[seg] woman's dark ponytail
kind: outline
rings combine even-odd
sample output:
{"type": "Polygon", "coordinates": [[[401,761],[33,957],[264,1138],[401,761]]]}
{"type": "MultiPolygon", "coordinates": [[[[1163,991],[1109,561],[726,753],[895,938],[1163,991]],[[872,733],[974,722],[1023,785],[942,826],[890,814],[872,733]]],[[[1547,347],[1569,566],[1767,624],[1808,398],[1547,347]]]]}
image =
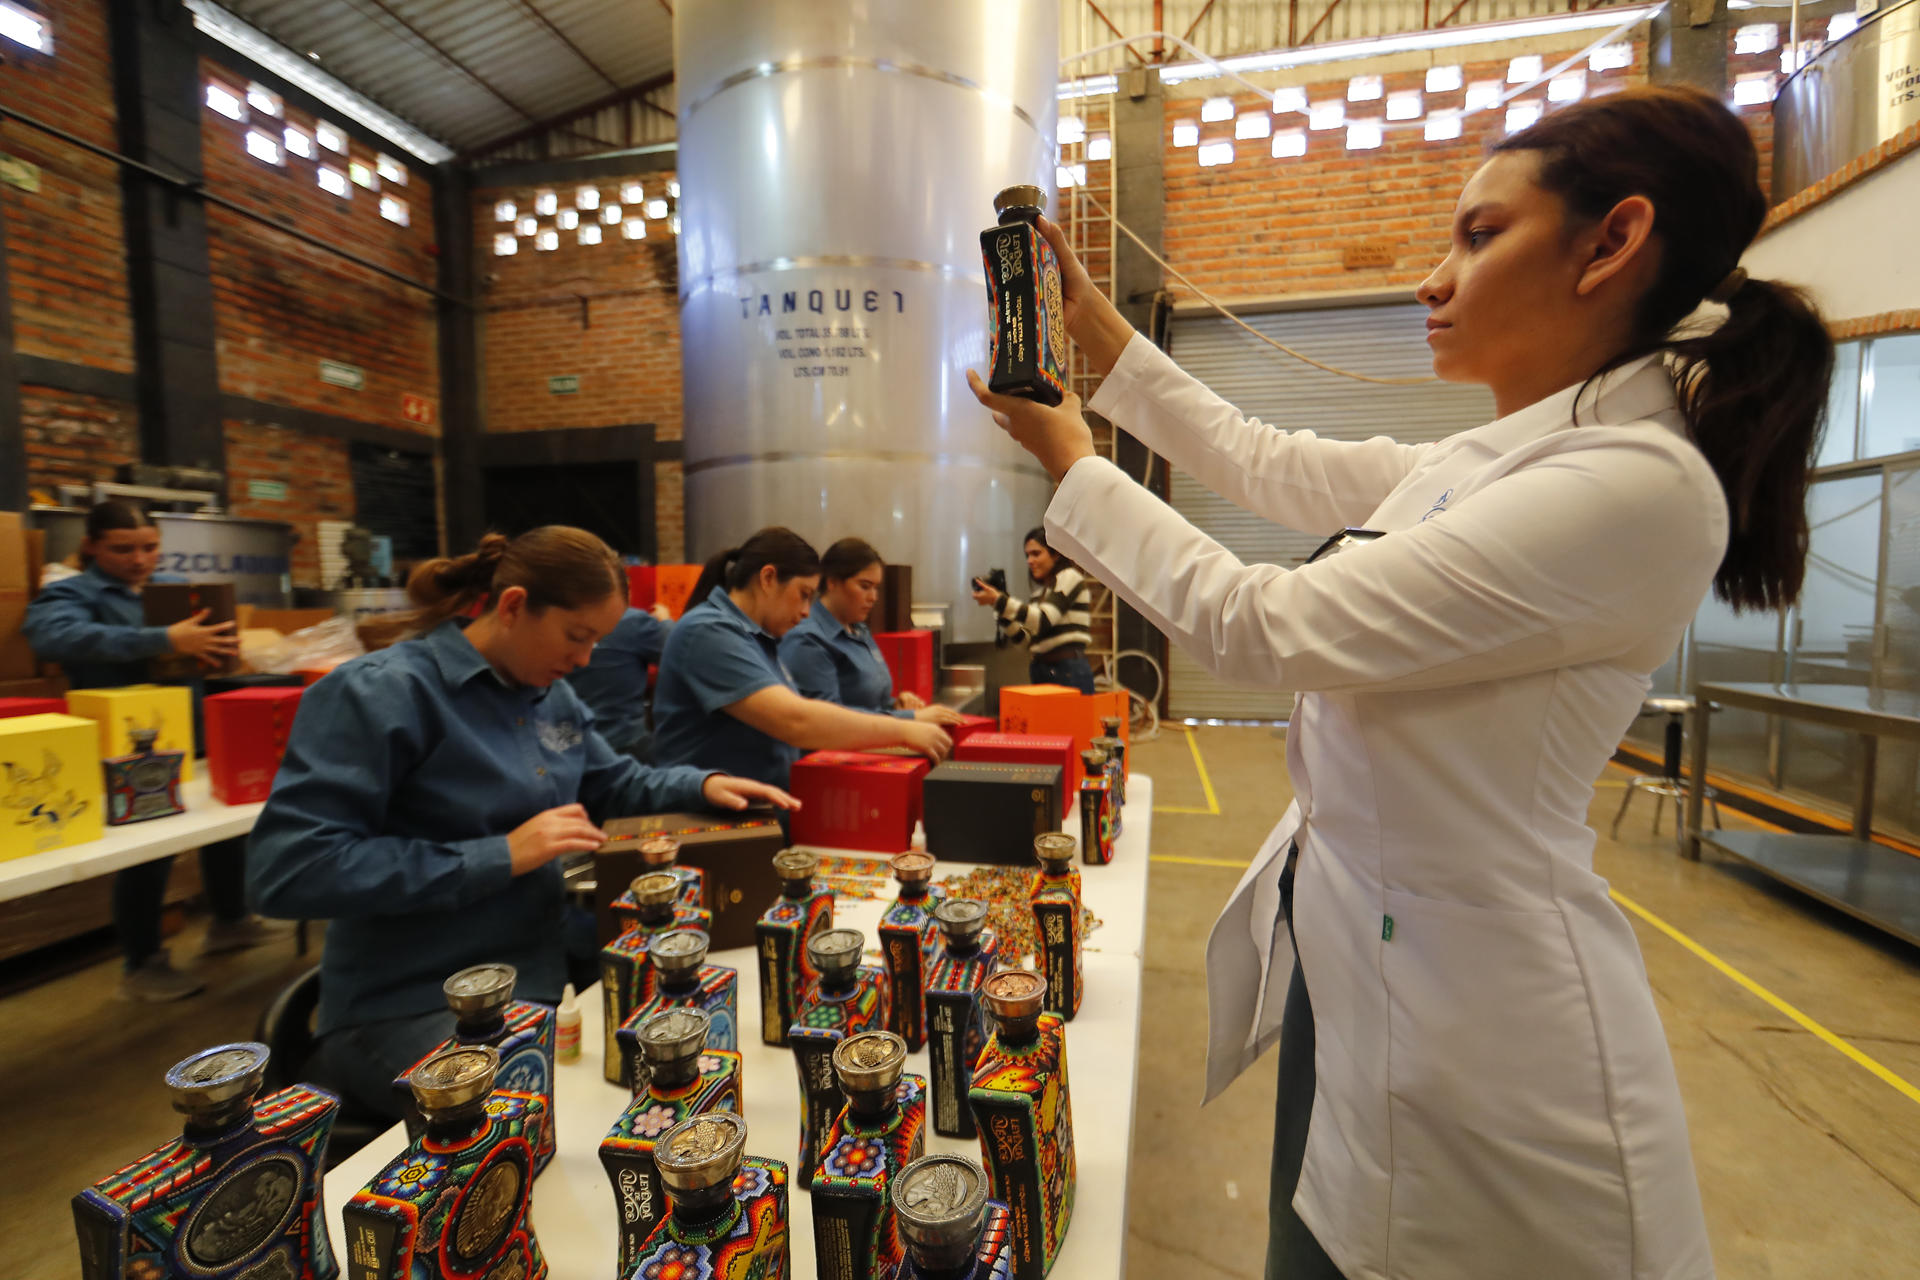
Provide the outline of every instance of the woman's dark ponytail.
{"type": "Polygon", "coordinates": [[[473,552],[458,557],[433,559],[419,565],[410,576],[406,589],[417,610],[406,620],[408,630],[425,631],[449,619],[471,614],[478,605],[490,611],[501,592],[516,585],[526,591],[528,607],[537,613],[551,607],[581,610],[616,594],[625,599],[627,578],[617,555],[601,539],[588,531],[566,526],[543,526],[511,538],[495,532],[484,536],[473,552]]]}
{"type": "Polygon", "coordinates": [[[717,553],[704,562],[702,572],[687,602],[687,607],[692,607],[705,603],[715,587],[725,585],[728,568],[738,560],[740,547],[734,547],[717,553]]]}
{"type": "Polygon", "coordinates": [[[821,571],[821,558],[811,545],[792,530],[777,526],[769,526],[760,530],[738,547],[718,553],[706,561],[690,600],[690,606],[696,606],[706,601],[715,586],[723,586],[730,591],[741,589],[757,578],[763,568],[771,564],[776,570],[777,580],[783,583],[793,578],[818,576],[821,571]]]}

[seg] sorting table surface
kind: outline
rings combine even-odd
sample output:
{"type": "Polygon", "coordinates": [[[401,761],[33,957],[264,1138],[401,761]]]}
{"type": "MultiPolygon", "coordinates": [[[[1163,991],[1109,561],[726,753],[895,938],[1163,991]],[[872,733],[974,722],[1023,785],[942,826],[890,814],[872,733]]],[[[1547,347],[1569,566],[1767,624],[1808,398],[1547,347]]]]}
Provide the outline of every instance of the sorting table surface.
{"type": "Polygon", "coordinates": [[[212,798],[204,760],[197,764],[195,776],[181,784],[181,797],[186,813],[108,828],[100,839],[0,862],[0,901],[5,901],[114,872],[138,864],[249,833],[264,806],[261,802],[230,807],[212,798]]]}

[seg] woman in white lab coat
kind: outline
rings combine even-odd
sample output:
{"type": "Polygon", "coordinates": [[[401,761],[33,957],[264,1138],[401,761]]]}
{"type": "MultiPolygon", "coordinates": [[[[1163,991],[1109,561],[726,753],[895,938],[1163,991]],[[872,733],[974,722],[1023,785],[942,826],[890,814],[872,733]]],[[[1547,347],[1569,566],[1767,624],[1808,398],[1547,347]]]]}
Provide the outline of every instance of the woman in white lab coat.
{"type": "Polygon", "coordinates": [[[1597,778],[1708,587],[1737,607],[1780,608],[1798,595],[1806,546],[1805,489],[1833,355],[1823,324],[1801,296],[1736,268],[1767,212],[1746,128],[1714,98],[1692,89],[1638,89],[1571,106],[1497,145],[1460,195],[1447,256],[1420,287],[1438,376],[1490,386],[1498,420],[1432,445],[1326,441],[1249,421],[1180,370],[1099,297],[1053,224],[1042,224],[1062,257],[1068,331],[1106,379],[1090,406],[1246,510],[1304,532],[1366,527],[1302,568],[1243,564],[1094,452],[1076,400],[1054,409],[974,391],[1059,482],[1045,525],[1059,546],[1223,679],[1300,691],[1287,742],[1296,803],[1256,856],[1209,940],[1209,1099],[1278,1038],[1282,1045],[1268,1276],[1394,1280],[1697,1280],[1713,1272],[1675,1075],[1633,932],[1591,866],[1590,803],[1597,778]],[[1726,305],[1686,337],[1673,332],[1705,299],[1726,305]]]}

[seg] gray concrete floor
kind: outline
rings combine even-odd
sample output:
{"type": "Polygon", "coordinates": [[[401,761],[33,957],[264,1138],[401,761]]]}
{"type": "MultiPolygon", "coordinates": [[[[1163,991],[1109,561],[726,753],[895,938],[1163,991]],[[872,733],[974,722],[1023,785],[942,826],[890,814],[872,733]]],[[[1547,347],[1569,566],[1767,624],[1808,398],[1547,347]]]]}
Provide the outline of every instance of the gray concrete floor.
{"type": "MultiPolygon", "coordinates": [[[[1920,1103],[1879,1078],[1644,920],[1633,916],[1679,1071],[1719,1274],[1729,1280],[1909,1280],[1920,1271],[1920,1103]]],[[[1269,1055],[1208,1108],[1198,1108],[1205,1026],[1203,951],[1209,926],[1253,849],[1289,801],[1282,741],[1263,728],[1205,728],[1195,738],[1221,812],[1207,814],[1208,802],[1185,732],[1173,728],[1135,750],[1141,768],[1155,777],[1157,812],[1142,1006],[1152,1032],[1143,1036],[1127,1246],[1129,1280],[1261,1275],[1274,1073],[1269,1055]]],[[[164,1067],[210,1042],[248,1036],[270,992],[302,968],[289,943],[198,962],[210,990],[181,1006],[134,1006],[112,1000],[118,962],[107,959],[0,999],[0,1085],[8,1102],[0,1128],[0,1229],[15,1280],[74,1276],[77,1266],[68,1203],[76,1190],[171,1136],[177,1119],[153,1099],[164,1067]]],[[[1609,768],[1594,805],[1598,869],[1621,893],[1912,1086],[1920,1086],[1920,954],[1728,862],[1686,863],[1651,833],[1651,803],[1638,798],[1617,843],[1604,836],[1628,771],[1609,768]]],[[[177,962],[196,953],[199,925],[171,941],[177,962]]]]}

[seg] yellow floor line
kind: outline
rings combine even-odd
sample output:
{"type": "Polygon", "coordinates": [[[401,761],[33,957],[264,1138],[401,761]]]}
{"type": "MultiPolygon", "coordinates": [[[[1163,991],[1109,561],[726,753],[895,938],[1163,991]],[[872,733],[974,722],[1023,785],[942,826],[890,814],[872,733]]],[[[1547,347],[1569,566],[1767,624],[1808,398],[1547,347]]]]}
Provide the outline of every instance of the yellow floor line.
{"type": "Polygon", "coordinates": [[[1161,813],[1213,816],[1219,816],[1221,811],[1197,742],[1197,735],[1192,727],[1186,727],[1185,733],[1207,804],[1206,808],[1155,805],[1154,812],[1161,813]]]}
{"type": "Polygon", "coordinates": [[[1920,1104],[1920,1089],[1800,1011],[1732,966],[1673,926],[1617,891],[1612,891],[1613,899],[1764,1002],[1783,1014],[1819,1039],[1892,1087],[1912,1101],[1920,1104]]]}
{"type": "Polygon", "coordinates": [[[1200,858],[1170,855],[1150,855],[1150,862],[1170,863],[1186,865],[1227,868],[1243,870],[1250,864],[1228,860],[1200,858]]]}
{"type": "Polygon", "coordinates": [[[1157,805],[1153,807],[1155,813],[1205,816],[1218,816],[1216,811],[1203,808],[1180,806],[1169,806],[1157,805]]]}

